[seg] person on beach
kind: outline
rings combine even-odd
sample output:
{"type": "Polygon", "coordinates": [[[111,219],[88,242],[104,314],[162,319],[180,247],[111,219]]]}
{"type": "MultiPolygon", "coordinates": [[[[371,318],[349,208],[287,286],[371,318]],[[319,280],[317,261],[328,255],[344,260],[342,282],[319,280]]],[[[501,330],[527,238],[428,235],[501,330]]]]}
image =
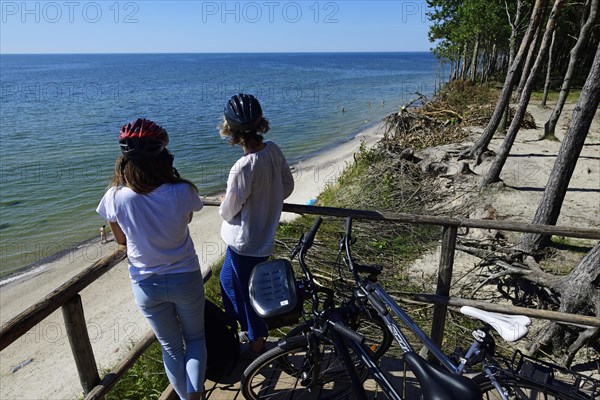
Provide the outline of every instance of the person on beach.
{"type": "Polygon", "coordinates": [[[219,208],[219,213],[223,219],[221,235],[227,245],[226,256],[220,275],[221,292],[225,311],[239,322],[243,335],[247,335],[249,342],[249,351],[255,354],[263,352],[266,337],[268,333],[266,325],[250,306],[248,285],[250,274],[255,265],[268,259],[273,250],[276,230],[282,210],[283,200],[291,194],[294,188],[294,180],[289,166],[280,148],[272,141],[263,142],[263,135],[269,131],[269,122],[263,115],[261,105],[253,95],[239,94],[232,97],[225,105],[223,122],[219,127],[221,137],[229,139],[231,145],[238,145],[242,147],[244,154],[231,168],[228,178],[226,191],[219,208]]]}
{"type": "Polygon", "coordinates": [[[97,208],[97,212],[108,221],[117,243],[126,245],[134,298],[161,345],[165,370],[171,384],[181,399],[195,400],[203,398],[205,372],[207,356],[204,326],[204,311],[205,301],[203,279],[198,258],[188,228],[193,212],[201,210],[203,206],[195,185],[189,181],[181,178],[173,165],[173,157],[166,147],[169,141],[167,131],[150,120],[138,119],[121,128],[119,139],[122,155],[117,158],[111,185],[97,208]]]}
{"type": "Polygon", "coordinates": [[[104,226],[100,227],[100,243],[102,244],[107,243],[106,235],[105,231],[106,227],[106,225],[102,225],[104,226]]]}

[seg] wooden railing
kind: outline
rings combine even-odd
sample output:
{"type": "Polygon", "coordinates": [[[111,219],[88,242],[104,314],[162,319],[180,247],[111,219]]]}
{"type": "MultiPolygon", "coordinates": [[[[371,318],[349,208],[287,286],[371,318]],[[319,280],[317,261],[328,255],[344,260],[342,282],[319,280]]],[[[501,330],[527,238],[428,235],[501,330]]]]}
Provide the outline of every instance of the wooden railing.
{"type": "MultiPolygon", "coordinates": [[[[69,340],[78,371],[82,387],[87,399],[102,399],[154,340],[154,334],[147,334],[116,367],[101,380],[98,373],[87,330],[81,300],[79,293],[126,257],[125,247],[121,247],[112,254],[99,260],[91,266],[55,290],[43,299],[7,322],[0,331],[0,352],[59,308],[62,309],[69,340]]],[[[410,295],[414,301],[434,303],[432,334],[432,339],[438,344],[442,344],[447,307],[459,305],[472,304],[485,309],[498,311],[493,304],[477,302],[461,299],[452,299],[448,297],[450,289],[458,228],[463,227],[534,233],[600,240],[600,229],[588,229],[526,224],[503,221],[464,219],[348,209],[290,204],[284,204],[284,212],[362,219],[442,226],[442,235],[437,287],[435,295],[417,294],[410,295]]],[[[579,315],[529,309],[518,307],[502,306],[501,311],[505,313],[520,314],[574,324],[592,326],[600,326],[600,318],[579,315]]],[[[205,205],[218,206],[219,201],[204,198],[205,205]]],[[[167,398],[171,395],[167,393],[162,398],[167,398]]]]}

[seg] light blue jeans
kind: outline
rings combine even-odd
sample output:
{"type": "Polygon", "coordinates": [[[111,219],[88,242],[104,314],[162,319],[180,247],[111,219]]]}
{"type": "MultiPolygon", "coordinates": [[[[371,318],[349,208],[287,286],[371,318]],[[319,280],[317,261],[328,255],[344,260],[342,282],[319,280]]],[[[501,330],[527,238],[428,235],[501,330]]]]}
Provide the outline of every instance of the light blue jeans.
{"type": "Polygon", "coordinates": [[[132,283],[134,298],[139,308],[148,321],[162,347],[163,360],[168,379],[181,399],[187,399],[187,393],[203,392],[207,357],[204,328],[204,311],[205,301],[203,280],[201,272],[197,272],[161,275],[154,275],[141,281],[132,283]]]}

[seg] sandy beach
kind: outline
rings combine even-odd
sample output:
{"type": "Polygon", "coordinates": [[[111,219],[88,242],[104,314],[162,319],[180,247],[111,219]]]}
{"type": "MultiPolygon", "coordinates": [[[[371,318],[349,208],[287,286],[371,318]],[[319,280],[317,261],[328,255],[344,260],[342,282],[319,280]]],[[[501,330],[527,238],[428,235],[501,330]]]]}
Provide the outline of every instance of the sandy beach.
{"type": "MultiPolygon", "coordinates": [[[[83,393],[65,330],[62,312],[58,310],[0,353],[0,399],[48,399],[73,400],[83,393]]],[[[90,338],[98,367],[101,376],[124,357],[132,346],[149,331],[148,325],[137,309],[132,297],[126,261],[119,264],[81,292],[82,300],[90,338]]],[[[45,266],[39,273],[5,285],[0,290],[0,320],[3,324],[41,299],[100,258],[111,254],[118,247],[113,241],[106,244],[94,243],[69,250],[63,257],[45,266]]],[[[365,129],[352,139],[292,166],[295,180],[295,190],[286,203],[304,204],[319,194],[329,182],[334,182],[351,160],[363,141],[368,147],[378,141],[383,131],[379,125],[365,129]]],[[[221,220],[216,207],[207,206],[196,214],[189,227],[205,275],[209,273],[211,265],[222,255],[225,247],[219,235],[221,220]]],[[[294,214],[284,213],[282,220],[294,218],[294,214]]]]}

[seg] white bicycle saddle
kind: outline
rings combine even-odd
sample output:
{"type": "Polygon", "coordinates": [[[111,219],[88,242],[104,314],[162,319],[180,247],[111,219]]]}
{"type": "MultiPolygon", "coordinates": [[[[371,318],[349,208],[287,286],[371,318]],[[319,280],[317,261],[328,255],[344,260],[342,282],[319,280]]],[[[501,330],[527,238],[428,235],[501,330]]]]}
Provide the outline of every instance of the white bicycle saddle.
{"type": "Polygon", "coordinates": [[[529,317],[521,315],[510,315],[480,310],[476,308],[468,306],[464,306],[459,310],[464,314],[476,318],[488,324],[499,333],[505,341],[512,342],[516,341],[524,337],[528,332],[528,327],[532,322],[529,317]]]}

